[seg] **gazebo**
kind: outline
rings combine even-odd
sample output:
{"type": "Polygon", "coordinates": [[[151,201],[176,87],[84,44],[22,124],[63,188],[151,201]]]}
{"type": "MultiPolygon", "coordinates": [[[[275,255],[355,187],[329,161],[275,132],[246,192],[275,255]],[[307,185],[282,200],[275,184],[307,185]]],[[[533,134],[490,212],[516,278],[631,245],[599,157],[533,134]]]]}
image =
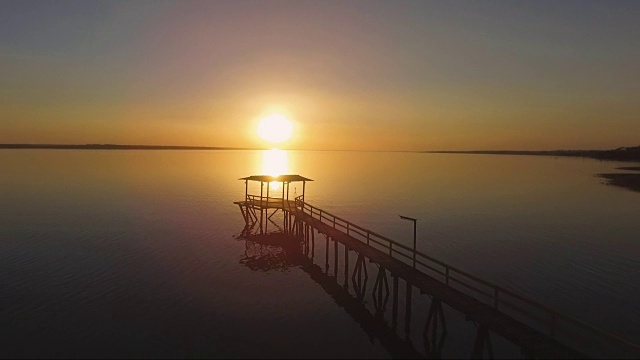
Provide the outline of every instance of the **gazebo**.
{"type": "Polygon", "coordinates": [[[246,223],[259,221],[255,210],[260,210],[260,223],[262,224],[264,215],[268,219],[279,210],[290,212],[295,209],[295,200],[305,200],[305,194],[306,182],[314,180],[295,174],[281,175],[276,176],[266,175],[254,175],[238,179],[245,181],[245,197],[244,201],[235,202],[240,208],[246,223]],[[290,195],[290,183],[302,182],[302,194],[298,195],[293,200],[290,195]],[[272,197],[270,193],[270,184],[274,182],[282,183],[281,197],[272,197]],[[249,194],[249,181],[260,182],[260,195],[249,194]],[[269,209],[276,209],[270,216],[268,213],[269,209]],[[265,192],[265,184],[267,185],[265,192]]]}

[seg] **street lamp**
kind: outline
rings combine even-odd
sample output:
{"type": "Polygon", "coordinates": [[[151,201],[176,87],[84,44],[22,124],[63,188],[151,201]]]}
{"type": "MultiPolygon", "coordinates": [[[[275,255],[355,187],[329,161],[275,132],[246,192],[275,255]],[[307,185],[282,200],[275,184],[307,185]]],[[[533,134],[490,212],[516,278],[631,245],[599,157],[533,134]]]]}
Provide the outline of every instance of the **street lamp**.
{"type": "Polygon", "coordinates": [[[399,216],[400,218],[404,220],[412,221],[413,223],[414,234],[413,241],[413,266],[415,269],[416,265],[416,249],[417,229],[416,227],[417,219],[400,215],[399,216]]]}

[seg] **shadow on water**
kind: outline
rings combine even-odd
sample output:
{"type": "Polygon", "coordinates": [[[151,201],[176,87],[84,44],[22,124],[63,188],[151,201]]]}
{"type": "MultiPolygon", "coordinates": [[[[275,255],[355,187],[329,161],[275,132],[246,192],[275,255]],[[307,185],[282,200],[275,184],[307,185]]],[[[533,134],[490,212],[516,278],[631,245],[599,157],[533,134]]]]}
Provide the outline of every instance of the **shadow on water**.
{"type": "Polygon", "coordinates": [[[424,338],[424,353],[417,350],[408,333],[403,337],[396,330],[397,324],[395,320],[389,325],[384,316],[384,310],[389,299],[389,293],[381,298],[375,295],[383,284],[381,278],[377,276],[373,290],[373,300],[374,312],[370,311],[366,306],[365,295],[367,288],[368,273],[365,265],[357,277],[355,273],[351,280],[353,294],[350,290],[349,281],[345,280],[344,284],[339,284],[337,274],[332,275],[328,270],[329,266],[322,267],[315,263],[313,251],[302,237],[278,231],[266,233],[256,230],[256,225],[252,224],[246,226],[236,238],[245,242],[245,255],[240,259],[240,263],[255,271],[286,271],[292,268],[300,268],[329,295],[340,308],[344,309],[351,318],[357,322],[372,342],[377,339],[393,358],[440,358],[447,334],[443,319],[444,331],[437,327],[425,328],[424,338]]]}

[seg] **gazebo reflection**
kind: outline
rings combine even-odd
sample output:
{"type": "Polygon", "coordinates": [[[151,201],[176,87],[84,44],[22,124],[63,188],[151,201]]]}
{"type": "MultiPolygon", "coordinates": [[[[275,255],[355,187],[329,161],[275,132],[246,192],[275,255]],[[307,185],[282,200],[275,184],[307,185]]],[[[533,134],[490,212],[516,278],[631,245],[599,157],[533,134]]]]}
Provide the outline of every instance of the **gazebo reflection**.
{"type": "Polygon", "coordinates": [[[247,224],[240,234],[235,239],[246,241],[244,255],[239,262],[243,265],[255,271],[286,271],[292,267],[300,266],[303,256],[303,244],[302,240],[281,231],[277,231],[266,233],[258,231],[257,223],[247,224]]]}

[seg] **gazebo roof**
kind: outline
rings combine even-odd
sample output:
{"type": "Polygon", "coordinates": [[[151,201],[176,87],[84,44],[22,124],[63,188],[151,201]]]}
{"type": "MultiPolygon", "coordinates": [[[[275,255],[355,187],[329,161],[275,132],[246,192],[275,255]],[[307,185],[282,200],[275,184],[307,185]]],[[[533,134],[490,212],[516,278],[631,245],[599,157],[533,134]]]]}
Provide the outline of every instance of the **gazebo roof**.
{"type": "Polygon", "coordinates": [[[276,176],[266,175],[254,175],[238,179],[241,180],[255,181],[266,182],[291,182],[310,181],[314,180],[295,174],[296,175],[289,174],[291,175],[280,175],[276,176]]]}

